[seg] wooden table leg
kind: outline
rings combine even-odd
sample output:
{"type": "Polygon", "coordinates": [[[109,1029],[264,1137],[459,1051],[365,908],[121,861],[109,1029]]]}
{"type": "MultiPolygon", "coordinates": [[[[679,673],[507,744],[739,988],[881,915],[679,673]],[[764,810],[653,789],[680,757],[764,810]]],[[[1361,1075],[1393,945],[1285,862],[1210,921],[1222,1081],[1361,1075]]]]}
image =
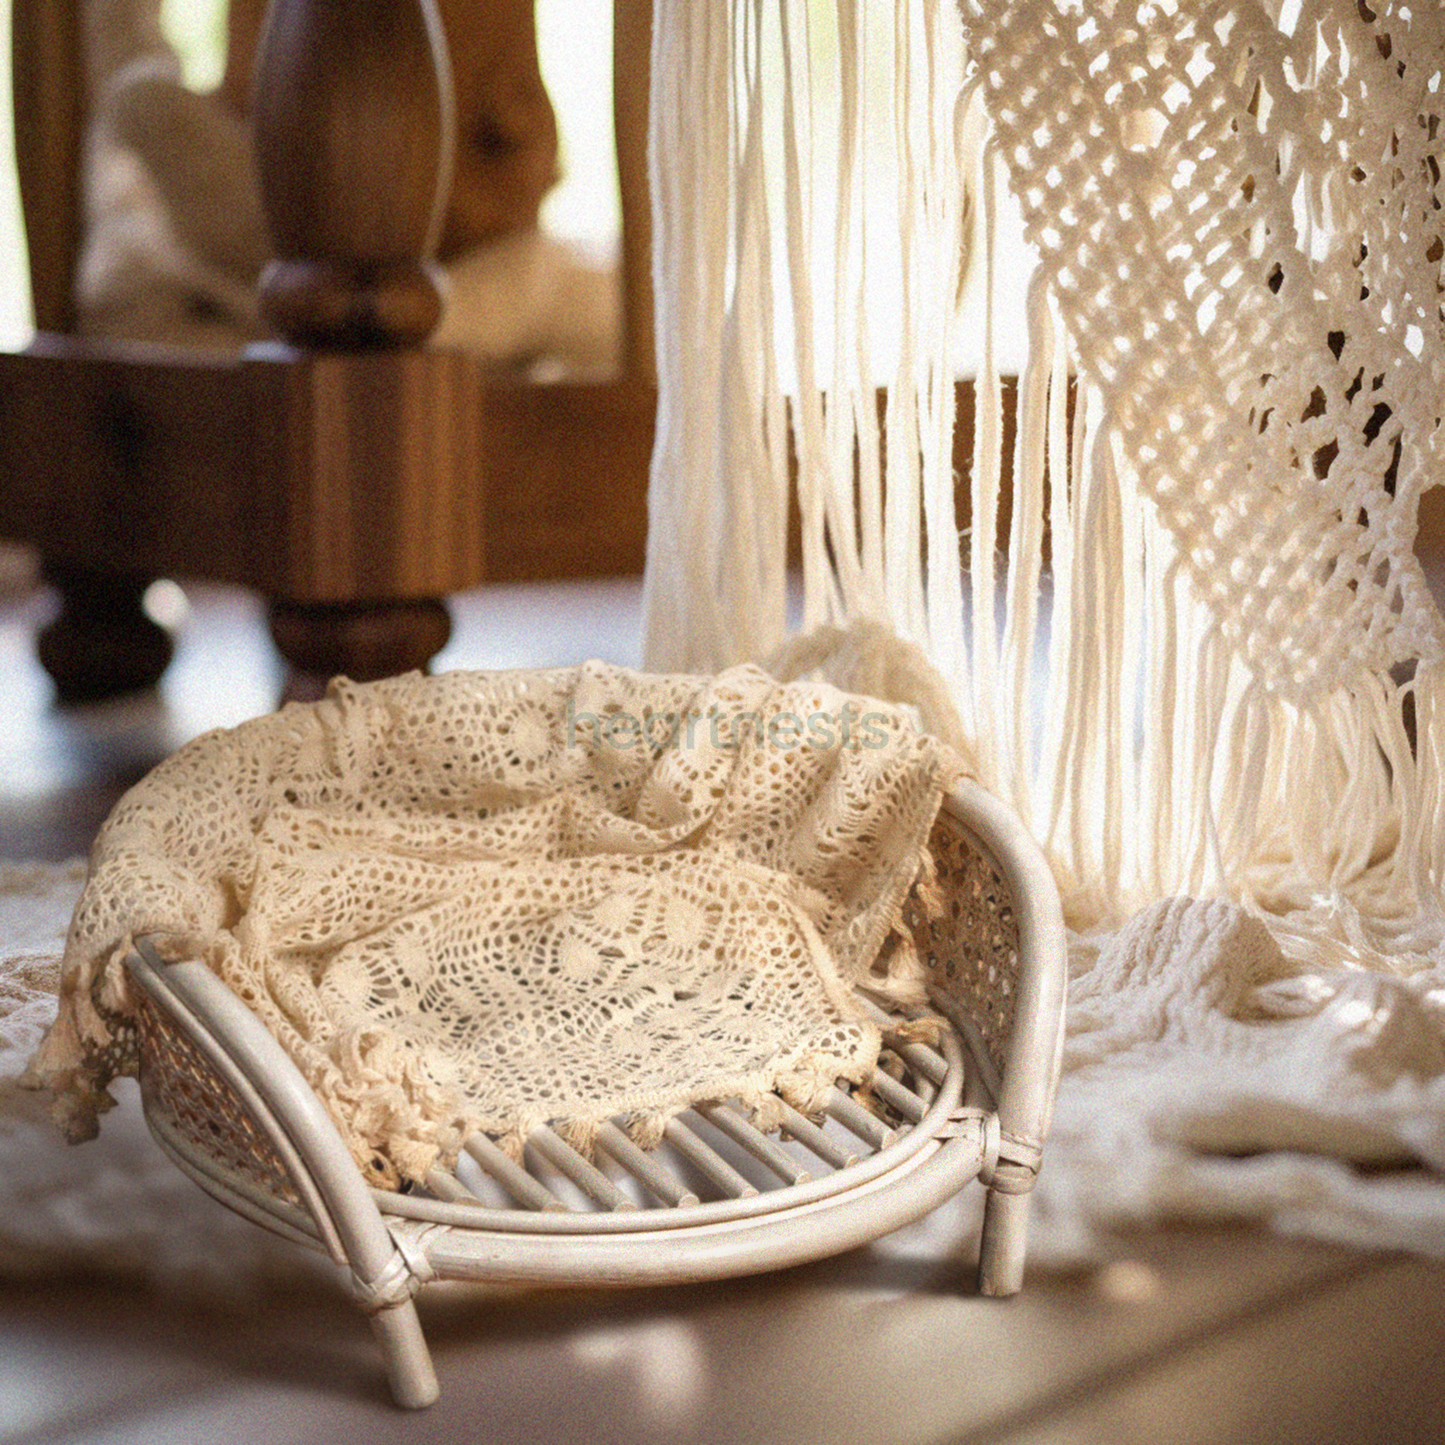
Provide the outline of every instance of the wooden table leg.
{"type": "MultiPolygon", "coordinates": [[[[433,263],[456,148],[454,103],[446,44],[435,0],[276,0],[270,10],[257,54],[252,105],[262,198],[277,254],[260,281],[262,310],[284,339],[296,346],[322,352],[392,352],[422,343],[441,317],[441,293],[433,263]]],[[[308,691],[307,679],[343,672],[365,680],[427,665],[451,633],[445,603],[435,598],[336,599],[290,596],[272,598],[271,631],[281,653],[299,674],[291,691],[308,691]]],[[[347,488],[362,521],[368,497],[367,476],[345,474],[336,483],[347,488]]]]}
{"type": "Polygon", "coordinates": [[[36,643],[40,661],[55,684],[58,700],[67,704],[96,701],[154,687],[171,659],[174,647],[169,633],[143,610],[143,595],[152,578],[103,572],[74,564],[46,563],[44,576],[59,593],[60,611],[41,631],[36,643]]]}
{"type": "Polygon", "coordinates": [[[407,671],[426,669],[451,636],[451,616],[445,604],[435,599],[354,604],[293,604],[279,601],[270,604],[270,631],[276,647],[293,671],[285,693],[289,701],[319,697],[331,675],[341,674],[358,681],[369,681],[407,671]]]}

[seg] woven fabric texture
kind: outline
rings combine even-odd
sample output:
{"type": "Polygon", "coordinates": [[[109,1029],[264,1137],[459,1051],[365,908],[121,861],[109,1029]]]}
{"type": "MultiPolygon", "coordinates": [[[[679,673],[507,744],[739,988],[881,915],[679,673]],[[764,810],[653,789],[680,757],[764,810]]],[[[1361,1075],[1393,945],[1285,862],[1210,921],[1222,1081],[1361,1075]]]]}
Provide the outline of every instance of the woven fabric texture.
{"type": "Polygon", "coordinates": [[[1445,632],[1411,547],[1420,492],[1441,479],[1445,333],[1441,326],[1440,83],[1445,27],[1439,6],[1304,0],[1288,30],[1257,0],[1204,4],[1112,5],[1096,18],[1088,7],[1023,0],[969,0],[966,27],[999,153],[1007,163],[1043,280],[1066,315],[1080,368],[1102,389],[1124,452],[1175,539],[1195,585],[1245,659],[1278,686],[1307,691],[1351,680],[1359,669],[1445,656],[1445,632]]]}
{"type": "MultiPolygon", "coordinates": [[[[1445,479],[1445,10],[1407,0],[936,0],[774,7],[743,0],[704,0],[659,11],[652,94],[660,413],[652,479],[646,664],[704,670],[756,656],[783,659],[783,675],[887,677],[975,758],[980,781],[1026,820],[1051,862],[1071,928],[1072,1003],[1092,976],[1112,983],[1086,1006],[1102,1052],[1060,1099],[1059,1128],[1073,1130],[1078,1178],[1042,1173],[1043,1195],[1141,1219],[1176,1210],[1221,1213],[1231,1170],[1262,1213],[1300,1219],[1299,1179],[1343,1178],[1364,1130],[1431,1172],[1423,1188],[1440,1194],[1445,1165],[1431,1120],[1445,1085],[1438,983],[1445,968],[1445,625],[1415,548],[1421,494],[1445,479]],[[949,711],[889,660],[919,650],[944,678],[949,711]],[[1188,1114],[1213,1168],[1180,1170],[1181,1116],[1188,1114]],[[800,517],[802,588],[792,582],[788,516],[800,517]],[[1223,1098],[1218,1085],[1247,1058],[1251,1082],[1223,1098]],[[1124,1130],[1114,1096],[1134,1101],[1124,1130]]],[[[1333,1189],[1309,1227],[1346,1236],[1356,1191],[1333,1189]]],[[[1355,1234],[1397,1240],[1415,1206],[1397,1192],[1396,1220],[1355,1234]]]]}
{"type": "Polygon", "coordinates": [[[941,797],[962,766],[946,747],[915,731],[905,711],[814,685],[783,686],[748,666],[711,679],[647,676],[592,663],[575,670],[404,677],[366,686],[336,682],[328,699],[195,740],[128,793],[102,830],[67,945],[59,1014],[31,1074],[55,1089],[71,1136],[93,1134],[110,1078],[136,1068],[133,1009],[120,959],[134,936],[152,935],[167,957],[203,957],[270,1027],[333,1113],[363,1170],[378,1184],[418,1178],[480,1128],[517,1151],[531,1128],[548,1121],[585,1150],[601,1120],[625,1115],[642,1143],[654,1141],[670,1114],[701,1098],[735,1096],[763,1111],[774,1093],[809,1111],[839,1076],[860,1080],[871,1068],[879,1037],[848,996],[884,952],[900,986],[913,966],[908,945],[885,949],[922,868],[941,797]]]}

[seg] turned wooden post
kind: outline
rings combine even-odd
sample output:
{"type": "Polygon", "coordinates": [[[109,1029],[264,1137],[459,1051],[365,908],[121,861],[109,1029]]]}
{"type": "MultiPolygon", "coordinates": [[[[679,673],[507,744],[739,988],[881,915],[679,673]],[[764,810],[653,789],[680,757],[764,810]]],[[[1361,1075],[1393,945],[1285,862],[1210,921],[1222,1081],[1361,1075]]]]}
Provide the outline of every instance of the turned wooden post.
{"type": "Polygon", "coordinates": [[[656,378],[653,289],[651,267],[651,210],[647,159],[653,14],[652,0],[614,0],[613,102],[622,222],[622,272],[624,307],[623,366],[627,376],[655,384],[656,378]]]}
{"type": "Polygon", "coordinates": [[[172,635],[147,614],[144,607],[145,593],[155,578],[149,573],[113,572],[45,556],[42,573],[61,601],[55,617],[40,629],[36,641],[39,661],[53,682],[58,700],[65,705],[100,701],[156,686],[174,654],[172,635]]]}
{"type": "MultiPolygon", "coordinates": [[[[332,353],[390,353],[422,343],[441,316],[442,296],[433,260],[449,188],[455,144],[454,102],[446,43],[435,0],[273,0],[255,61],[252,113],[261,193],[275,254],[260,278],[262,311],[281,336],[297,347],[332,353]]],[[[343,672],[362,680],[427,665],[450,635],[450,618],[440,598],[385,597],[359,600],[272,599],[271,633],[284,658],[301,674],[343,672]]],[[[364,515],[368,500],[365,456],[355,458],[361,474],[347,478],[353,512],[364,515]]]]}
{"type": "MultiPolygon", "coordinates": [[[[72,279],[82,240],[80,153],[83,145],[85,79],[78,0],[14,0],[11,19],[13,102],[18,180],[29,256],[30,288],[36,329],[45,332],[69,333],[76,320],[72,279]]],[[[82,564],[53,548],[45,548],[45,577],[61,599],[58,614],[38,635],[38,654],[62,702],[90,701],[148,687],[158,681],[173,652],[170,636],[143,611],[142,598],[152,576],[136,572],[118,574],[82,564]]]]}
{"type": "Polygon", "coordinates": [[[276,255],[261,277],[262,308],[280,333],[299,344],[342,350],[400,347],[424,340],[441,316],[441,292],[432,263],[450,181],[455,144],[454,106],[446,44],[435,0],[273,0],[256,60],[252,113],[262,199],[276,255]]]}

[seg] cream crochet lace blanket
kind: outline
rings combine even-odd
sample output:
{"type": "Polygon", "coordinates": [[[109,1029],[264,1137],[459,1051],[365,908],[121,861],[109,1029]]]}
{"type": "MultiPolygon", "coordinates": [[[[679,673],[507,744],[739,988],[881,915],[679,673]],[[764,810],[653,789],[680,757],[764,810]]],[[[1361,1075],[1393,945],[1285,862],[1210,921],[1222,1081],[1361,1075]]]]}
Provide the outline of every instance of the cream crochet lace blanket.
{"type": "Polygon", "coordinates": [[[765,1113],[773,1092],[809,1111],[838,1076],[858,1080],[870,1071],[880,1040],[849,995],[887,949],[889,977],[902,984],[911,958],[900,910],[927,862],[927,838],[944,790],[962,767],[949,749],[914,730],[905,711],[816,685],[781,686],[752,666],[707,681],[592,665],[566,671],[413,675],[364,686],[337,681],[327,699],[199,738],[127,794],[101,832],[66,947],[59,1017],[33,1063],[31,1077],[59,1091],[59,1113],[73,1139],[94,1133],[110,1078],[136,1069],[134,1022],[122,957],[133,937],[151,935],[167,958],[202,957],[269,1026],[331,1109],[362,1167],[378,1184],[418,1178],[478,1129],[517,1149],[534,1126],[549,1121],[585,1150],[598,1123],[623,1114],[642,1143],[655,1142],[668,1115],[701,1098],[735,1096],[765,1113]]]}
{"type": "MultiPolygon", "coordinates": [[[[1283,963],[1265,929],[1229,904],[1160,904],[1115,939],[1077,939],[1069,998],[1070,1037],[1042,1174],[1035,1191],[1029,1246],[1030,1267],[1094,1264],[1131,1245],[1111,1237],[1113,1227],[1175,1219],[1266,1219],[1285,1230],[1445,1254],[1445,1192],[1423,1172],[1381,1170],[1380,1163],[1423,1155],[1445,1168],[1445,1031],[1402,985],[1346,966],[1302,975],[1283,963]],[[1252,1152],[1242,1159],[1212,1153],[1225,1141],[1252,1152]],[[1346,1136],[1367,1170],[1337,1156],[1346,1136]],[[1381,1027],[1360,1029],[1366,1013],[1381,1027]]],[[[98,1140],[81,1149],[66,1148],[49,1117],[45,1096],[18,1086],[16,1077],[55,1018],[60,955],[86,869],[0,863],[0,1271],[7,1275],[76,1270],[146,1276],[169,1287],[214,1285],[228,1293],[330,1264],[211,1204],[153,1143],[142,1118],[137,1090],[122,1086],[98,1140]]],[[[1433,986],[1445,990],[1445,966],[1433,986]]]]}

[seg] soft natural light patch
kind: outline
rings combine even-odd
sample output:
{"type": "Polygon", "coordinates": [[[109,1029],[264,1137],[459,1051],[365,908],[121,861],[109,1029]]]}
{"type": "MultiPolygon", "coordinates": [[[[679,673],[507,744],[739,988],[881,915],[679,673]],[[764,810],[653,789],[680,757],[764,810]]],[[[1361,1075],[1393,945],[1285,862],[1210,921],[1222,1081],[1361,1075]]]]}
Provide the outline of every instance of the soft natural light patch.
{"type": "Polygon", "coordinates": [[[1157,1272],[1145,1262],[1133,1259],[1114,1260],[1100,1269],[1096,1277],[1096,1286],[1100,1294],[1111,1303],[1122,1305],[1140,1305],[1148,1303],[1158,1296],[1162,1287],[1162,1282],[1157,1272]]]}
{"type": "Polygon", "coordinates": [[[541,72],[558,119],[562,178],[544,201],[541,217],[545,230],[579,244],[601,259],[616,255],[620,242],[621,224],[612,112],[612,0],[539,0],[535,11],[541,72]]]}
{"type": "MultiPolygon", "coordinates": [[[[0,349],[18,349],[27,343],[33,330],[28,283],[28,270],[16,176],[13,163],[0,167],[0,349]]],[[[12,156],[13,132],[10,67],[0,65],[0,155],[12,156]]],[[[0,41],[7,56],[10,48],[10,0],[0,0],[0,41]]]]}
{"type": "Polygon", "coordinates": [[[226,55],[226,0],[162,0],[160,20],[163,32],[180,57],[185,85],[196,91],[209,91],[219,85],[224,71],[226,55]]]}
{"type": "Polygon", "coordinates": [[[168,628],[179,627],[189,615],[189,604],[183,591],[176,583],[167,579],[160,579],[150,584],[143,594],[142,605],[147,615],[160,626],[168,628]]]}

